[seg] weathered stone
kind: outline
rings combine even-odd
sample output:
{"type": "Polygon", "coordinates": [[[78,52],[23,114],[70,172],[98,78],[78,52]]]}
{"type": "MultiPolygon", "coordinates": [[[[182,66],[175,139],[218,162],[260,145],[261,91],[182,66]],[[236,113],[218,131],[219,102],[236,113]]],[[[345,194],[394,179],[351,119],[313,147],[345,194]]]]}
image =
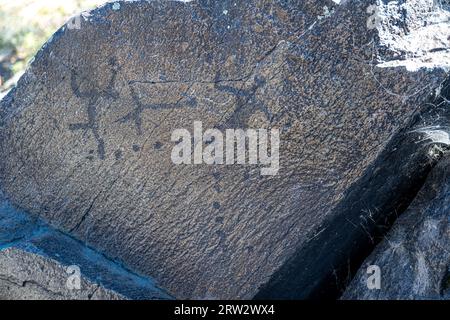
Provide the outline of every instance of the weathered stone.
{"type": "Polygon", "coordinates": [[[88,300],[114,300],[123,299],[124,297],[90,282],[81,277],[80,286],[80,290],[67,284],[70,274],[67,273],[67,269],[60,265],[57,261],[50,259],[14,248],[9,248],[4,250],[0,251],[0,299],[5,300],[61,300],[65,299],[88,300]]]}
{"type": "Polygon", "coordinates": [[[393,228],[367,259],[343,295],[342,299],[450,299],[450,229],[449,225],[450,217],[450,160],[446,159],[440,162],[432,172],[416,198],[407,211],[403,213],[395,223],[393,228]],[[368,289],[367,283],[368,277],[367,268],[373,265],[380,267],[380,289],[368,289]]]}
{"type": "Polygon", "coordinates": [[[428,21],[431,11],[447,16],[430,1],[403,1],[380,11],[381,20],[371,27],[367,8],[377,1],[346,1],[339,5],[332,1],[246,1],[195,1],[187,3],[168,1],[116,2],[82,16],[81,29],[62,28],[41,51],[17,87],[0,103],[0,184],[13,203],[42,218],[135,270],[153,277],[178,298],[242,298],[279,296],[308,297],[315,289],[324,273],[331,273],[327,265],[300,271],[303,265],[289,263],[294,258],[313,259],[305,248],[325,247],[334,240],[318,238],[339,213],[338,208],[344,197],[369,168],[388,143],[447,77],[441,42],[449,33],[445,20],[428,21]],[[279,128],[281,133],[280,170],[276,176],[261,176],[259,167],[248,165],[176,165],[171,162],[171,132],[180,128],[191,130],[194,121],[202,121],[204,128],[279,128]],[[430,24],[439,36],[427,43],[428,52],[420,53],[406,43],[430,24]],[[279,282],[287,284],[280,287],[283,295],[271,289],[279,282]]]}
{"type": "Polygon", "coordinates": [[[171,299],[169,295],[157,287],[152,279],[133,274],[116,262],[110,260],[79,242],[60,232],[53,229],[41,221],[13,208],[9,202],[0,194],[0,299],[146,299],[171,299]],[[75,278],[80,275],[80,282],[75,278]]]}

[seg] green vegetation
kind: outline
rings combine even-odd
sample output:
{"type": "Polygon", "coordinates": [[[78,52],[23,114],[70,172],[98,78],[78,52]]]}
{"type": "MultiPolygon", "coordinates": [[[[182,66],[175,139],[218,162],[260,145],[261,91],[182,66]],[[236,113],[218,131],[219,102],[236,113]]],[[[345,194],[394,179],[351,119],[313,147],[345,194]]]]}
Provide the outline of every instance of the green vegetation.
{"type": "Polygon", "coordinates": [[[24,70],[28,62],[51,35],[73,15],[82,11],[90,9],[107,1],[104,0],[0,0],[0,92],[5,91],[13,85],[24,70]]]}

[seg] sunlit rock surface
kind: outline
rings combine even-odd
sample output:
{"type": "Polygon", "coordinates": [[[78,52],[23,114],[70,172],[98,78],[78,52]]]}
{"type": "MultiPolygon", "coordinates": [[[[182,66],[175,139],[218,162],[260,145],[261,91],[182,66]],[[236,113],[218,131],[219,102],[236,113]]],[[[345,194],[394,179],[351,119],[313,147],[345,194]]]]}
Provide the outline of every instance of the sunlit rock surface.
{"type": "MultiPolygon", "coordinates": [[[[370,24],[371,14],[367,9],[378,1],[261,1],[139,1],[110,3],[99,9],[81,15],[79,29],[75,22],[60,29],[37,55],[29,70],[0,104],[0,184],[12,204],[64,231],[136,272],[152,278],[177,298],[233,298],[272,297],[305,298],[310,296],[333,271],[334,253],[347,250],[346,246],[331,250],[335,235],[347,234],[351,227],[343,218],[339,231],[329,233],[330,221],[343,212],[339,205],[384,149],[392,138],[432,96],[437,95],[447,75],[445,65],[433,64],[434,68],[407,68],[386,63],[407,58],[411,50],[400,43],[393,27],[401,23],[410,28],[429,20],[427,13],[439,10],[428,1],[401,1],[422,10],[406,13],[406,19],[393,14],[376,25],[370,24]],[[276,175],[262,176],[258,165],[175,165],[171,160],[171,133],[178,128],[192,129],[194,121],[201,121],[204,128],[230,129],[275,128],[280,130],[280,169],[276,175]],[[329,257],[317,264],[314,259],[321,254],[329,257]]],[[[364,220],[368,213],[358,213],[364,220]]]]}

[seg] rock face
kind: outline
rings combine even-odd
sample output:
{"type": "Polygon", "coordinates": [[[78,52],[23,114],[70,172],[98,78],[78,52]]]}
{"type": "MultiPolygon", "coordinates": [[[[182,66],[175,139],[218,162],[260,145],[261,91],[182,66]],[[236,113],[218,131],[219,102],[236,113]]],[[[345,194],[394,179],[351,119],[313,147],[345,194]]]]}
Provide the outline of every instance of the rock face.
{"type": "Polygon", "coordinates": [[[366,260],[358,273],[344,294],[342,299],[450,299],[450,229],[449,225],[450,213],[450,159],[445,159],[431,173],[426,183],[410,207],[396,222],[393,228],[375,250],[366,260]],[[380,289],[369,290],[367,286],[367,267],[376,264],[380,269],[380,289]]]}
{"type": "Polygon", "coordinates": [[[98,286],[88,281],[84,278],[81,278],[79,287],[67,285],[70,274],[67,273],[67,268],[63,267],[54,260],[45,258],[39,255],[12,248],[0,251],[0,299],[5,300],[70,300],[112,300],[123,299],[122,296],[98,286]]]}
{"type": "MultiPolygon", "coordinates": [[[[335,216],[342,199],[369,168],[391,139],[440,86],[447,76],[442,40],[449,36],[449,29],[442,27],[447,13],[435,6],[433,1],[402,1],[395,6],[373,7],[376,1],[346,1],[339,5],[328,0],[251,1],[193,1],[188,3],[171,1],[146,1],[118,2],[82,15],[80,28],[63,27],[39,53],[17,87],[2,100],[0,108],[0,184],[13,204],[45,220],[140,273],[151,276],[177,298],[236,298],[271,297],[271,283],[284,282],[283,295],[290,298],[308,297],[319,283],[308,277],[332,272],[328,266],[300,271],[302,264],[283,269],[294,258],[311,259],[304,249],[333,242],[331,238],[316,240],[335,216]],[[195,121],[201,121],[204,129],[276,128],[280,130],[280,168],[276,175],[262,175],[258,165],[176,165],[170,159],[175,142],[170,138],[176,128],[192,130],[195,121]],[[418,52],[414,45],[424,26],[433,25],[437,36],[428,42],[426,52],[418,52]],[[430,11],[440,17],[431,22],[430,11]]],[[[194,140],[194,145],[208,145],[211,141],[194,140]]]]}
{"type": "Polygon", "coordinates": [[[8,201],[0,193],[0,299],[99,299],[103,300],[118,299],[172,299],[169,295],[159,288],[152,279],[134,274],[116,262],[107,258],[68,236],[52,228],[39,219],[31,217],[24,212],[14,209],[8,201]]]}

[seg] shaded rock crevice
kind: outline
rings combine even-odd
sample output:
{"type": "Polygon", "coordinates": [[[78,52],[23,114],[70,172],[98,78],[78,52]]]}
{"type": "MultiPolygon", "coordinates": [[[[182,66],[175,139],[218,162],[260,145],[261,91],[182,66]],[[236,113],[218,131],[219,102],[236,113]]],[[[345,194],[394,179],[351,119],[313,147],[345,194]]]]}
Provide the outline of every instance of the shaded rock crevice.
{"type": "Polygon", "coordinates": [[[449,299],[448,293],[445,288],[448,280],[448,265],[450,261],[450,253],[448,249],[450,241],[449,214],[449,200],[450,172],[449,168],[450,160],[447,153],[443,159],[438,162],[429,175],[425,183],[414,200],[408,208],[395,222],[385,237],[365,261],[343,295],[342,299],[449,299]],[[377,265],[380,271],[380,286],[376,288],[368,288],[366,269],[371,265],[377,265]]]}
{"type": "Polygon", "coordinates": [[[450,79],[447,79],[442,85],[438,93],[430,98],[430,102],[424,105],[405,128],[396,134],[385,149],[360,180],[353,185],[336,209],[336,215],[321,226],[306,248],[300,251],[274,275],[268,283],[260,289],[255,299],[337,299],[344,292],[366,258],[371,254],[378,243],[383,240],[398,217],[410,206],[423,186],[429,174],[450,149],[446,143],[435,139],[432,133],[445,129],[450,119],[450,79]]]}

